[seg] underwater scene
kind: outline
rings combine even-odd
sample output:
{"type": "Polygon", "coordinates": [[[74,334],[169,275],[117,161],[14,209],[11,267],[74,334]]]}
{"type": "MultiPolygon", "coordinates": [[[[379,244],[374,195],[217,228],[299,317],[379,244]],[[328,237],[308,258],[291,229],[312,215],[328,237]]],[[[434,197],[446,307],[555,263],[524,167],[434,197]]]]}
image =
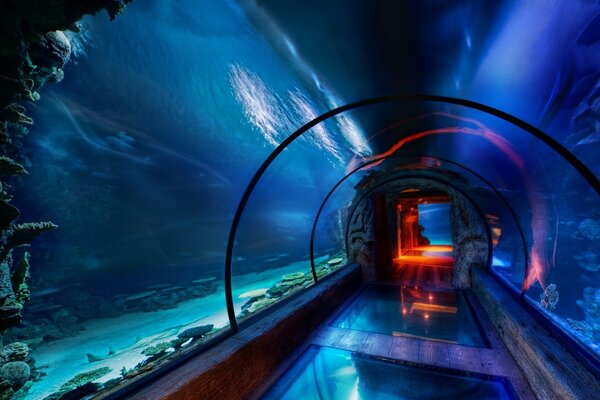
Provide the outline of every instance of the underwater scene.
{"type": "MultiPolygon", "coordinates": [[[[56,398],[94,381],[96,386],[86,388],[90,392],[150,370],[161,360],[228,329],[223,277],[224,254],[233,211],[249,178],[268,154],[286,135],[336,104],[335,94],[317,89],[282,59],[255,30],[235,2],[203,2],[183,8],[175,3],[152,1],[131,5],[125,17],[110,21],[104,16],[86,17],[81,21],[82,33],[69,35],[71,61],[64,67],[64,80],[49,87],[30,112],[36,123],[22,145],[28,148],[27,183],[17,184],[15,204],[24,220],[50,220],[58,227],[32,244],[26,254],[16,249],[12,257],[31,261],[30,297],[23,310],[23,323],[4,332],[3,343],[29,355],[30,377],[17,395],[33,399],[56,398]]],[[[288,204],[275,186],[269,219],[256,216],[240,228],[240,235],[262,236],[275,232],[281,241],[241,243],[235,262],[233,295],[237,314],[247,316],[312,282],[306,233],[310,230],[317,199],[288,204]]],[[[369,148],[352,119],[344,119],[326,128],[317,129],[300,144],[301,160],[293,166],[296,192],[286,194],[294,198],[312,189],[316,178],[344,168],[344,160],[355,154],[368,154],[369,148]],[[314,157],[325,169],[308,168],[314,157]]],[[[329,243],[316,249],[319,277],[345,265],[345,254],[329,243]]]]}
{"type": "Polygon", "coordinates": [[[418,367],[393,363],[338,349],[310,347],[302,356],[267,393],[262,399],[321,399],[325,398],[366,400],[377,399],[385,400],[400,399],[421,399],[425,400],[444,398],[467,399],[511,400],[516,398],[510,384],[497,380],[489,380],[473,377],[448,374],[437,371],[429,371],[418,367]]]}
{"type": "MultiPolygon", "coordinates": [[[[244,207],[233,239],[230,233],[239,203],[259,167],[284,140],[299,128],[332,109],[367,98],[400,93],[426,93],[470,99],[508,112],[539,128],[574,155],[596,178],[600,177],[600,56],[600,7],[593,2],[561,0],[549,10],[542,1],[504,2],[480,6],[471,1],[442,2],[429,0],[414,6],[396,5],[388,17],[360,2],[308,1],[304,6],[276,1],[219,0],[207,2],[111,1],[105,12],[90,8],[63,14],[64,27],[56,27],[29,51],[19,78],[26,106],[14,105],[2,125],[0,302],[0,399],[42,399],[89,398],[129,384],[233,332],[226,301],[229,288],[236,322],[243,323],[360,258],[348,250],[351,223],[369,225],[356,212],[373,182],[388,173],[403,177],[430,173],[455,181],[458,188],[467,191],[486,220],[492,246],[489,269],[578,345],[587,358],[600,359],[600,211],[598,194],[573,163],[527,131],[498,117],[457,104],[428,101],[373,103],[328,116],[286,147],[265,169],[244,207]],[[406,34],[416,25],[431,32],[414,45],[423,50],[415,57],[388,49],[407,47],[406,34]],[[399,21],[381,42],[370,37],[371,21],[393,17],[399,21]],[[230,288],[224,268],[229,241],[232,246],[230,288]],[[314,29],[306,29],[305,21],[315,22],[314,29]]],[[[419,204],[421,233],[433,248],[453,246],[449,204],[419,204]]],[[[315,352],[307,362],[332,362],[340,369],[363,364],[375,379],[378,362],[353,358],[345,353],[315,352]]],[[[370,326],[371,310],[357,310],[343,324],[365,324],[358,329],[376,332],[392,330],[422,336],[405,326],[370,326]]],[[[441,332],[439,339],[485,347],[481,337],[465,338],[456,321],[451,322],[458,332],[441,332]]],[[[461,310],[461,324],[474,324],[460,294],[447,301],[461,310]]],[[[500,383],[489,381],[483,390],[511,399],[500,383]]],[[[459,389],[463,378],[439,376],[440,386],[452,381],[459,389]]],[[[341,383],[341,394],[356,391],[356,382],[341,383]]],[[[398,292],[377,294],[383,304],[398,292]]]]}

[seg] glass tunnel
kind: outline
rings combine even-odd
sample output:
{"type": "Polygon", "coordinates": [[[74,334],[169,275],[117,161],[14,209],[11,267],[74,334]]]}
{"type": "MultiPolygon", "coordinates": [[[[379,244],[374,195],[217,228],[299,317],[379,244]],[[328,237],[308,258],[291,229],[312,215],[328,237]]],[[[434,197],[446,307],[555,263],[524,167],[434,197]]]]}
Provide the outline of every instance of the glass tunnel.
{"type": "Polygon", "coordinates": [[[192,2],[110,0],[77,6],[66,0],[41,4],[30,0],[1,4],[0,77],[1,122],[0,399],[240,398],[293,399],[505,399],[598,398],[600,391],[600,166],[600,5],[592,1],[502,1],[485,3],[469,0],[406,2],[231,0],[192,2]]]}

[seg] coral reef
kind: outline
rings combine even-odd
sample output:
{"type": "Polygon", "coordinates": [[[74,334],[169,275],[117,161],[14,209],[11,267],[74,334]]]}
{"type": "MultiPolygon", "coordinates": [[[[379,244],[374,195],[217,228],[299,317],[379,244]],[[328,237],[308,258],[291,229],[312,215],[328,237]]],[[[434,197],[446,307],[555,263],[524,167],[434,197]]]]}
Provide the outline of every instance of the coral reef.
{"type": "Polygon", "coordinates": [[[22,387],[26,383],[29,378],[30,374],[30,370],[29,366],[26,362],[20,361],[13,361],[6,363],[0,367],[0,378],[4,381],[8,382],[13,390],[16,391],[22,387]]]}
{"type": "MultiPolygon", "coordinates": [[[[141,353],[148,356],[153,357],[160,355],[166,352],[170,349],[173,348],[173,344],[170,342],[162,342],[158,344],[147,348],[141,353]]],[[[212,325],[211,328],[212,330],[212,325]]]]}
{"type": "MultiPolygon", "coordinates": [[[[312,274],[307,274],[303,272],[294,272],[282,276],[281,280],[277,282],[268,289],[259,289],[244,293],[238,297],[244,299],[248,299],[242,306],[242,311],[239,318],[245,318],[275,303],[296,291],[313,283],[313,279],[312,274]]],[[[325,276],[345,265],[345,256],[341,254],[337,254],[315,266],[318,279],[325,276]]]]}
{"type": "Polygon", "coordinates": [[[578,229],[580,234],[585,238],[589,240],[600,240],[600,221],[588,218],[585,218],[579,225],[578,229]]]}
{"type": "Polygon", "coordinates": [[[45,398],[45,400],[56,400],[70,398],[82,398],[86,395],[93,393],[99,389],[101,385],[92,383],[113,371],[108,367],[102,367],[93,370],[78,374],[62,385],[59,389],[59,391],[45,398]]]}
{"type": "Polygon", "coordinates": [[[28,133],[27,126],[33,124],[22,103],[36,101],[41,97],[38,92],[45,83],[59,81],[64,77],[62,68],[71,56],[71,45],[63,30],[79,31],[77,21],[87,14],[94,14],[105,8],[112,20],[121,11],[129,0],[95,0],[83,2],[74,2],[63,0],[48,2],[40,2],[32,0],[8,1],[0,3],[0,335],[5,346],[0,348],[0,398],[7,399],[21,396],[27,385],[33,361],[25,362],[29,349],[26,343],[9,343],[4,335],[8,328],[18,326],[21,322],[21,312],[30,295],[27,283],[30,269],[30,253],[24,253],[20,262],[13,266],[13,249],[29,244],[40,234],[58,227],[50,222],[16,223],[20,210],[9,204],[13,197],[7,192],[10,188],[9,179],[27,174],[22,161],[21,138],[28,133]]]}
{"type": "Polygon", "coordinates": [[[576,303],[583,308],[585,318],[585,322],[589,325],[591,333],[591,339],[596,343],[600,342],[600,288],[588,287],[584,289],[583,296],[583,300],[580,300],[576,303]]]}
{"type": "Polygon", "coordinates": [[[21,311],[25,303],[29,298],[29,292],[27,282],[29,275],[29,253],[25,253],[22,259],[13,270],[13,256],[9,253],[0,264],[0,334],[2,334],[9,328],[21,324],[21,311]]]}

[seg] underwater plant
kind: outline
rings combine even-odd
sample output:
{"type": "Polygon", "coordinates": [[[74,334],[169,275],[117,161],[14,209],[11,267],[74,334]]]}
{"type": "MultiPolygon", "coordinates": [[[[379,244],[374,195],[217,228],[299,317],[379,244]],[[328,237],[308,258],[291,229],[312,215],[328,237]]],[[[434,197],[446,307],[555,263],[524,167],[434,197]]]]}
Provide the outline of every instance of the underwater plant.
{"type": "Polygon", "coordinates": [[[540,301],[539,303],[541,307],[547,310],[551,311],[555,309],[559,299],[559,293],[557,288],[555,284],[549,284],[544,290],[540,297],[540,301]]]}

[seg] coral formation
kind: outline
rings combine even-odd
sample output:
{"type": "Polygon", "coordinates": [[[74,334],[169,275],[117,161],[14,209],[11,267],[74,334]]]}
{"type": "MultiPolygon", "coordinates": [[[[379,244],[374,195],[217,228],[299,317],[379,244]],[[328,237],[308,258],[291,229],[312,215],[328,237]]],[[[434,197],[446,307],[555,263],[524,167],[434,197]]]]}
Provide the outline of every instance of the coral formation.
{"type": "MultiPolygon", "coordinates": [[[[28,173],[22,163],[23,158],[19,140],[27,133],[27,126],[33,123],[22,103],[36,101],[40,96],[38,92],[46,82],[60,81],[64,73],[62,68],[71,56],[71,45],[63,30],[78,31],[77,21],[87,14],[93,14],[105,8],[112,20],[130,0],[96,0],[78,3],[62,0],[49,2],[25,1],[4,1],[0,6],[0,211],[0,337],[3,337],[4,347],[0,348],[0,398],[7,399],[20,396],[26,390],[32,364],[23,361],[28,357],[29,349],[26,343],[8,343],[5,333],[8,328],[18,326],[21,322],[21,312],[30,295],[27,282],[30,274],[29,253],[24,253],[19,263],[13,266],[13,249],[29,244],[40,234],[57,228],[52,222],[15,223],[20,211],[10,204],[12,197],[7,191],[10,187],[8,179],[28,173]]],[[[65,315],[55,315],[59,319],[65,315]]],[[[72,388],[64,388],[66,392],[72,388]]]]}
{"type": "Polygon", "coordinates": [[[0,176],[12,176],[26,174],[27,172],[23,166],[15,161],[5,156],[0,156],[0,176]]]}
{"type": "Polygon", "coordinates": [[[82,398],[86,395],[94,392],[98,389],[99,385],[95,385],[92,383],[113,371],[108,367],[102,367],[93,370],[78,374],[65,383],[60,387],[58,392],[49,396],[44,400],[55,400],[67,398],[82,398]],[[78,394],[81,397],[77,397],[78,394]]]}
{"type": "MultiPolygon", "coordinates": [[[[313,283],[313,279],[312,274],[307,274],[303,272],[294,272],[282,276],[282,279],[274,284],[268,289],[259,289],[247,292],[238,297],[242,299],[248,299],[242,306],[242,311],[239,318],[245,318],[277,302],[301,288],[313,283]]],[[[339,254],[319,263],[315,268],[317,277],[321,278],[342,267],[345,263],[345,255],[339,254]]]]}
{"type": "Polygon", "coordinates": [[[540,296],[540,300],[539,303],[541,307],[550,311],[555,309],[559,299],[559,293],[556,284],[550,284],[545,288],[543,292],[540,296]]]}
{"type": "Polygon", "coordinates": [[[158,344],[147,348],[142,352],[142,354],[153,357],[164,353],[168,350],[172,348],[173,348],[173,344],[170,342],[162,342],[158,344]]]}
{"type": "Polygon", "coordinates": [[[583,296],[583,300],[578,301],[577,304],[584,309],[585,321],[590,327],[592,340],[596,343],[600,342],[600,288],[588,287],[584,289],[583,296]]]}
{"type": "Polygon", "coordinates": [[[6,363],[0,367],[0,378],[4,381],[8,382],[13,390],[16,391],[22,387],[26,383],[29,378],[30,374],[30,370],[29,366],[26,362],[20,361],[13,361],[6,363]]]}

